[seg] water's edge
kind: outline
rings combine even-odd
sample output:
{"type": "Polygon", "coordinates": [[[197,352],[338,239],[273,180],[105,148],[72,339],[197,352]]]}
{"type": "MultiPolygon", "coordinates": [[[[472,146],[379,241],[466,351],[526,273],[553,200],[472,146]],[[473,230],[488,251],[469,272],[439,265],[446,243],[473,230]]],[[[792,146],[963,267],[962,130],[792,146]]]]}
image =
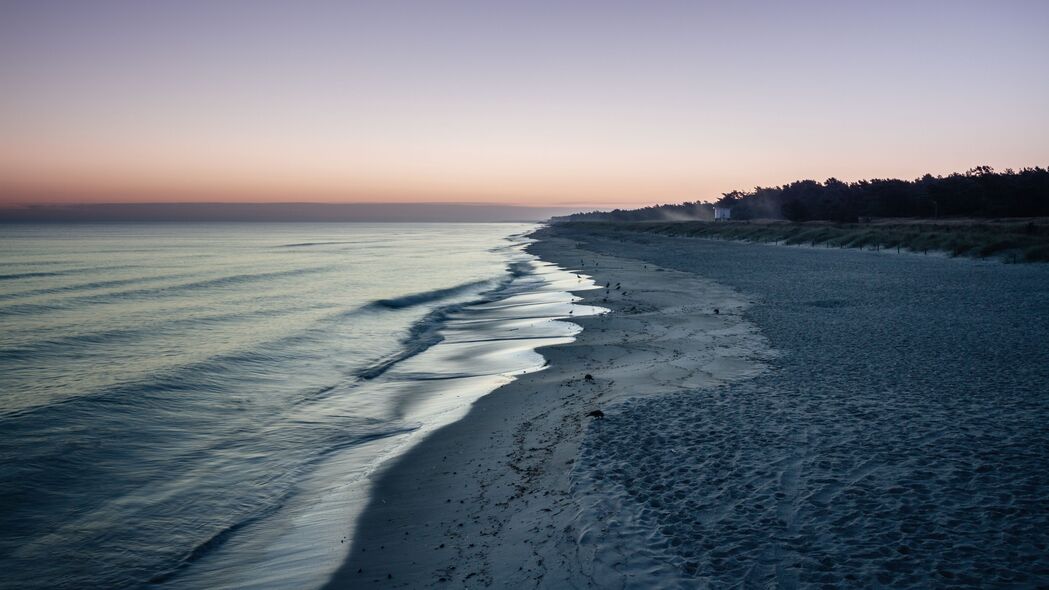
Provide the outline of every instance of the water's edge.
{"type": "MultiPolygon", "coordinates": [[[[578,297],[568,291],[597,288],[590,279],[541,260],[523,250],[533,240],[511,235],[518,254],[509,265],[504,278],[474,301],[437,308],[413,326],[403,350],[358,373],[363,386],[345,393],[388,401],[394,395],[401,429],[391,429],[341,448],[327,456],[269,513],[247,522],[194,550],[176,567],[153,578],[149,585],[176,588],[305,588],[322,586],[345,560],[354,542],[354,528],[370,502],[375,476],[416,445],[423,444],[433,432],[466,416],[473,402],[514,380],[517,375],[544,369],[545,360],[536,349],[569,341],[582,329],[566,319],[605,312],[602,308],[577,304],[578,297]],[[266,527],[270,534],[256,534],[251,527],[266,527]]],[[[426,293],[375,304],[386,307],[409,304],[426,293]]]]}

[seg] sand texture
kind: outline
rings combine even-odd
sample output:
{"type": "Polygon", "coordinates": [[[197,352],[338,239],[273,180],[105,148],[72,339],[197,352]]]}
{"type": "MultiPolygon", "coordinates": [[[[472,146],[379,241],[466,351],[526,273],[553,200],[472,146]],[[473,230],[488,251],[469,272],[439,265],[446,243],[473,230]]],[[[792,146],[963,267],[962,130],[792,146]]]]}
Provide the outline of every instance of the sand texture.
{"type": "MultiPolygon", "coordinates": [[[[577,470],[578,486],[615,507],[640,505],[646,533],[635,540],[667,547],[668,560],[698,587],[1043,587],[1049,583],[1049,324],[1049,268],[907,255],[729,244],[695,240],[583,234],[584,246],[698,272],[745,292],[756,302],[746,313],[781,354],[770,361],[770,370],[750,380],[712,389],[633,399],[616,407],[586,438],[577,470]]],[[[613,522],[622,511],[597,515],[613,522]]]]}
{"type": "Polygon", "coordinates": [[[606,290],[578,292],[583,302],[608,307],[612,314],[573,320],[585,328],[573,343],[541,349],[550,366],[544,371],[525,375],[476,402],[465,419],[441,429],[375,476],[375,495],[356,532],[350,557],[331,582],[329,588],[524,587],[595,587],[670,576],[660,551],[638,551],[623,559],[613,538],[593,541],[590,513],[573,495],[571,475],[583,435],[595,422],[585,414],[626,398],[705,388],[759,374],[770,351],[755,327],[740,316],[747,303],[737,292],[689,273],[662,271],[644,263],[577,250],[570,240],[551,238],[533,246],[531,251],[610,285],[606,290]]]}
{"type": "Polygon", "coordinates": [[[584,329],[575,342],[542,349],[551,364],[479,400],[466,418],[441,430],[376,476],[376,497],[357,530],[351,556],[330,587],[661,588],[794,587],[1041,587],[1049,585],[1049,318],[1049,267],[881,253],[754,245],[556,227],[542,231],[533,251],[546,260],[586,273],[611,289],[578,293],[613,313],[577,321],[584,329]],[[585,419],[586,412],[600,408],[604,419],[585,419]]]}

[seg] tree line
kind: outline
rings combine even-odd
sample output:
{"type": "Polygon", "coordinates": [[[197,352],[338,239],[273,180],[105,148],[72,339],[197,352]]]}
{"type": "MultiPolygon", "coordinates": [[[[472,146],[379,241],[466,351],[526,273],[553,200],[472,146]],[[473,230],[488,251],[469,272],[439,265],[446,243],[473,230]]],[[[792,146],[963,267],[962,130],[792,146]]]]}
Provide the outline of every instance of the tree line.
{"type": "Polygon", "coordinates": [[[988,166],[978,166],[966,172],[940,176],[925,175],[913,181],[894,179],[872,179],[848,183],[832,178],[825,181],[801,180],[774,187],[757,187],[751,191],[734,191],[725,193],[714,203],[696,201],[674,205],[660,205],[636,209],[579,213],[558,219],[576,221],[662,221],[711,219],[714,206],[730,208],[732,219],[785,219],[798,222],[816,220],[855,223],[865,218],[884,217],[932,218],[943,217],[972,217],[976,218],[1049,216],[1049,169],[1039,167],[996,171],[988,166]]]}

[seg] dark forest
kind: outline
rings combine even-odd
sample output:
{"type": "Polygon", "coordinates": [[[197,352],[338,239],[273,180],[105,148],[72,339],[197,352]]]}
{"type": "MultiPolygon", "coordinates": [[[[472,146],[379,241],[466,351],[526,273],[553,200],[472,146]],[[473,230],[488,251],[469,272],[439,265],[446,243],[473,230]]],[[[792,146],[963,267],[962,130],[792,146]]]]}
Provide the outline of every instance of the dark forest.
{"type": "Polygon", "coordinates": [[[694,202],[653,206],[639,209],[578,213],[559,219],[575,221],[665,221],[711,219],[713,205],[731,208],[731,218],[738,220],[763,219],[782,219],[799,222],[815,220],[854,223],[869,218],[938,218],[949,217],[1004,218],[1049,216],[1049,169],[1039,167],[996,171],[988,166],[978,166],[966,172],[940,176],[925,175],[913,181],[894,179],[872,179],[848,183],[832,178],[825,181],[801,180],[774,187],[757,187],[750,191],[735,190],[724,194],[716,203],[694,202]]]}

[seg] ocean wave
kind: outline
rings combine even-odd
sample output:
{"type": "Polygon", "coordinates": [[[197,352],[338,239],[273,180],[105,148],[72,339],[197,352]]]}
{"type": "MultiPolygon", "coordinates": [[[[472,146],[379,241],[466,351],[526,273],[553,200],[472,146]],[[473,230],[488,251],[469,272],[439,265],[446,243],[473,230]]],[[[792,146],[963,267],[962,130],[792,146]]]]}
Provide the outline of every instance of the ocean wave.
{"type": "MultiPolygon", "coordinates": [[[[23,291],[0,294],[0,300],[15,299],[30,297],[87,291],[147,283],[153,281],[169,280],[191,276],[187,274],[173,275],[139,276],[123,279],[101,280],[64,285],[53,286],[23,291]]],[[[51,276],[57,276],[71,273],[55,273],[51,276]]]]}
{"type": "MultiPolygon", "coordinates": [[[[38,313],[42,314],[59,310],[74,308],[80,305],[114,303],[157,295],[168,296],[180,295],[188,292],[237,286],[267,281],[328,272],[334,269],[330,266],[320,266],[281,271],[236,274],[182,283],[143,287],[111,292],[91,294],[79,294],[74,291],[70,296],[51,301],[36,303],[15,303],[0,307],[0,317],[38,313]]],[[[84,287],[91,289],[108,286],[141,284],[143,281],[135,279],[98,282],[84,287]]],[[[53,292],[65,290],[60,288],[51,290],[53,292]]],[[[75,291],[80,288],[74,286],[75,291]]]]}
{"type": "MultiPolygon", "coordinates": [[[[150,577],[146,584],[153,585],[161,584],[172,579],[189,567],[220,548],[237,533],[279,512],[298,491],[295,486],[290,486],[278,495],[270,499],[253,512],[244,515],[208,536],[196,545],[175,563],[150,577]]],[[[333,442],[322,449],[318,449],[312,457],[303,461],[296,470],[303,473],[330,455],[354,446],[380,439],[401,435],[418,429],[419,425],[408,425],[399,427],[388,427],[348,437],[339,442],[333,442]]]]}
{"type": "Polygon", "coordinates": [[[85,331],[80,333],[49,336],[8,346],[0,345],[0,368],[6,362],[34,360],[40,362],[77,354],[89,347],[121,348],[135,345],[159,334],[194,328],[206,328],[214,329],[230,324],[283,318],[305,310],[321,309],[321,306],[314,305],[284,310],[262,309],[232,313],[216,313],[172,318],[158,317],[155,322],[128,327],[85,331]]]}
{"type": "Polygon", "coordinates": [[[275,279],[288,278],[331,271],[335,268],[327,265],[318,267],[308,267],[289,270],[266,272],[238,274],[191,282],[165,287],[151,288],[119,293],[114,294],[122,297],[140,295],[150,295],[160,292],[183,291],[192,291],[211,288],[218,288],[275,279]]]}
{"type": "Polygon", "coordinates": [[[66,273],[68,271],[42,272],[36,272],[13,273],[5,274],[0,274],[0,281],[5,280],[10,280],[32,278],[47,277],[60,276],[66,273]]]}
{"type": "Polygon", "coordinates": [[[285,244],[277,246],[279,248],[294,248],[328,245],[334,245],[349,244],[362,243],[358,241],[322,241],[320,242],[309,242],[285,244]]]}
{"type": "Polygon", "coordinates": [[[393,309],[402,309],[445,299],[487,286],[492,286],[492,281],[483,280],[464,283],[453,287],[437,289],[391,298],[377,300],[365,307],[393,309]]]}
{"type": "MultiPolygon", "coordinates": [[[[225,351],[191,362],[173,365],[142,378],[94,387],[87,387],[74,395],[59,399],[43,399],[40,403],[0,411],[0,426],[11,420],[20,420],[30,415],[56,411],[65,407],[77,407],[88,416],[94,406],[104,404],[110,407],[138,408],[157,403],[167,406],[176,404],[192,407],[195,395],[205,399],[216,390],[221,390],[221,384],[235,368],[238,375],[263,374],[274,364],[292,360],[290,350],[296,350],[296,345],[314,338],[308,328],[298,332],[290,333],[243,348],[225,351]],[[184,393],[186,397],[171,396],[176,392],[184,393]]],[[[25,347],[0,351],[0,360],[13,361],[54,352],[45,341],[37,347],[25,347]]],[[[86,339],[78,342],[89,342],[93,335],[85,335],[86,339]]],[[[60,344],[72,342],[72,338],[60,344]]]]}
{"type": "Polygon", "coordinates": [[[357,371],[356,377],[370,381],[385,373],[396,364],[416,355],[441,342],[440,328],[446,323],[450,314],[460,311],[469,305],[475,305],[498,299],[500,295],[504,295],[515,279],[528,273],[530,268],[525,264],[510,263],[507,268],[508,276],[499,281],[484,280],[465,283],[454,287],[418,293],[396,298],[379,300],[367,305],[366,309],[384,308],[396,310],[441,300],[465,293],[472,290],[477,291],[477,297],[467,302],[443,306],[432,311],[423,318],[412,325],[407,336],[403,339],[401,349],[357,371]],[[484,290],[479,289],[486,286],[491,288],[484,290]]]}
{"type": "Polygon", "coordinates": [[[402,348],[372,364],[357,371],[356,376],[361,379],[370,380],[377,378],[386,372],[396,364],[420,353],[442,341],[443,337],[439,334],[439,330],[446,320],[450,312],[461,308],[461,305],[453,305],[435,310],[416,323],[410,328],[409,333],[402,341],[402,348]]]}

